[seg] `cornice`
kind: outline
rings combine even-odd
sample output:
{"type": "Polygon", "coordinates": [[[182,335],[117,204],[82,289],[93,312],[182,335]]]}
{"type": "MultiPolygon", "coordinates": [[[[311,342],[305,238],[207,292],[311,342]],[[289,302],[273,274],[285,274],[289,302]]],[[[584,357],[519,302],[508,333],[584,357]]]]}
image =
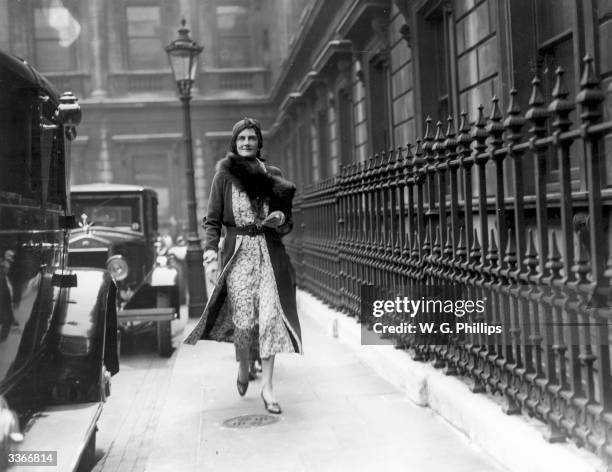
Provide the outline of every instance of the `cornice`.
{"type": "Polygon", "coordinates": [[[320,73],[315,70],[313,70],[308,73],[300,83],[297,88],[298,93],[304,96],[308,95],[312,88],[325,83],[325,80],[320,73]]]}
{"type": "Polygon", "coordinates": [[[317,57],[313,62],[313,70],[321,74],[325,73],[329,66],[344,58],[352,58],[352,41],[345,39],[341,39],[339,40],[332,40],[327,43],[317,57]]]}
{"type": "Polygon", "coordinates": [[[283,112],[288,113],[289,109],[293,106],[304,102],[303,95],[298,92],[293,92],[288,94],[282,102],[280,106],[279,111],[283,112]]]}
{"type": "Polygon", "coordinates": [[[183,139],[183,133],[148,133],[146,134],[120,134],[112,136],[111,141],[118,144],[130,144],[148,142],[157,142],[170,141],[174,142],[183,139]]]}
{"type": "Polygon", "coordinates": [[[389,0],[358,0],[352,4],[349,10],[343,19],[339,24],[336,30],[340,37],[350,39],[356,39],[360,37],[364,37],[363,31],[371,31],[371,19],[376,16],[382,14],[388,15],[390,13],[391,5],[389,0]]]}

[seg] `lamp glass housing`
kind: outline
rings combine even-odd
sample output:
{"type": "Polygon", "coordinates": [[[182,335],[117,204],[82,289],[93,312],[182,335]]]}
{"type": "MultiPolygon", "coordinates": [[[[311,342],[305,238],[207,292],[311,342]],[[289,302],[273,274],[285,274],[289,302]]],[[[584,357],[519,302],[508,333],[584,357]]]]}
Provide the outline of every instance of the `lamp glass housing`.
{"type": "Polygon", "coordinates": [[[177,84],[191,84],[195,81],[199,56],[204,49],[193,41],[189,34],[189,30],[185,25],[185,18],[181,22],[181,26],[178,31],[178,37],[165,48],[174,77],[177,84]]]}

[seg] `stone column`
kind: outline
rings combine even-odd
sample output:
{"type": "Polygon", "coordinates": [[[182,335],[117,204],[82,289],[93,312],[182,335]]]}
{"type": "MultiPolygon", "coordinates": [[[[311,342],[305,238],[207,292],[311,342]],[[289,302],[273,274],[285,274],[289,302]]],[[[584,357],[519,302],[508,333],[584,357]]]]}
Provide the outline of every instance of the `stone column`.
{"type": "Polygon", "coordinates": [[[100,130],[100,149],[99,160],[97,164],[99,181],[105,183],[111,183],[113,180],[113,176],[112,167],[108,150],[107,131],[105,125],[103,124],[100,130]]]}
{"type": "Polygon", "coordinates": [[[199,137],[195,139],[195,172],[196,194],[196,207],[198,211],[199,222],[204,215],[205,215],[207,206],[206,183],[206,177],[204,157],[202,140],[199,137]]]}
{"type": "Polygon", "coordinates": [[[104,16],[102,0],[91,0],[88,5],[89,7],[89,16],[92,36],[90,42],[91,47],[92,81],[92,97],[101,98],[107,96],[105,74],[107,67],[106,61],[104,60],[103,49],[104,41],[102,35],[104,28],[104,23],[103,18],[104,16]]]}

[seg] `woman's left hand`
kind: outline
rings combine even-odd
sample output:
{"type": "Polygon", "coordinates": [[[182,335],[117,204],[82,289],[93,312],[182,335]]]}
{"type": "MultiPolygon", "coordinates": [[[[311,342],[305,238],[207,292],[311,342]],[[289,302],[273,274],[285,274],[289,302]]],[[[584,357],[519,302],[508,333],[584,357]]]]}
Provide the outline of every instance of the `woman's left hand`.
{"type": "Polygon", "coordinates": [[[278,210],[272,212],[266,217],[262,223],[264,227],[277,228],[282,225],[285,221],[285,216],[283,212],[278,210]]]}

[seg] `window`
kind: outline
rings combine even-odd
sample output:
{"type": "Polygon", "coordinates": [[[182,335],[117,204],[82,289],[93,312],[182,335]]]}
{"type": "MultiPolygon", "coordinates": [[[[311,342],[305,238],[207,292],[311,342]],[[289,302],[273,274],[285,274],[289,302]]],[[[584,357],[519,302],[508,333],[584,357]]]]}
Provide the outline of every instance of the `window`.
{"type": "Polygon", "coordinates": [[[129,69],[158,69],[167,67],[167,61],[166,56],[163,51],[163,47],[160,35],[160,8],[157,6],[126,6],[127,32],[127,60],[129,69]]]}
{"type": "Polygon", "coordinates": [[[338,119],[341,159],[341,164],[350,164],[353,160],[352,143],[354,142],[353,131],[354,126],[353,121],[353,105],[350,96],[350,90],[346,89],[341,89],[338,93],[338,111],[339,109],[338,119]]]}
{"type": "Polygon", "coordinates": [[[234,1],[219,1],[216,7],[217,45],[217,65],[221,68],[234,68],[247,67],[251,66],[251,55],[250,10],[248,1],[232,0],[234,1]]]}
{"type": "Polygon", "coordinates": [[[299,123],[297,131],[298,137],[297,149],[295,154],[301,164],[301,174],[300,178],[302,182],[312,182],[312,169],[308,157],[310,155],[309,136],[309,130],[307,124],[303,123],[299,123]]]}
{"type": "MultiPolygon", "coordinates": [[[[538,74],[541,79],[541,86],[547,105],[553,100],[552,94],[556,80],[555,70],[561,66],[565,71],[564,78],[565,84],[569,92],[569,99],[573,100],[577,92],[576,87],[576,71],[574,63],[575,58],[573,40],[573,16],[576,8],[574,0],[533,0],[536,11],[535,31],[538,48],[538,74]],[[559,15],[549,15],[552,8],[558,9],[559,15]]],[[[580,161],[582,157],[582,150],[580,144],[577,140],[571,148],[570,161],[572,184],[575,189],[579,188],[580,161]]],[[[547,160],[549,167],[549,186],[548,191],[555,191],[559,188],[558,159],[551,148],[550,156],[547,160]]],[[[552,133],[552,119],[548,120],[549,133],[552,133]]],[[[575,123],[575,114],[569,118],[575,123]]]]}
{"type": "Polygon", "coordinates": [[[66,8],[62,6],[51,6],[42,8],[34,8],[34,35],[36,67],[43,72],[67,72],[76,70],[76,40],[80,34],[80,25],[66,8]]]}
{"type": "Polygon", "coordinates": [[[442,119],[449,115],[450,110],[449,105],[449,101],[450,91],[448,85],[448,39],[446,33],[448,26],[447,21],[441,19],[433,23],[434,29],[434,38],[435,42],[434,51],[440,52],[435,55],[434,65],[436,71],[435,75],[436,109],[438,119],[442,119]]]}
{"type": "Polygon", "coordinates": [[[328,164],[327,166],[329,146],[329,133],[327,115],[327,110],[324,109],[318,112],[318,121],[317,119],[318,127],[318,148],[317,165],[318,173],[317,178],[323,179],[327,178],[327,172],[328,164]]]}
{"type": "Polygon", "coordinates": [[[316,120],[313,119],[310,124],[311,155],[312,157],[312,171],[313,179],[315,182],[320,180],[319,157],[319,140],[317,124],[316,120]]]}
{"type": "Polygon", "coordinates": [[[384,150],[386,151],[393,145],[391,135],[391,123],[389,105],[391,101],[390,97],[389,76],[389,68],[388,61],[378,56],[369,62],[369,86],[370,108],[370,118],[371,154],[378,153],[384,150]]]}

